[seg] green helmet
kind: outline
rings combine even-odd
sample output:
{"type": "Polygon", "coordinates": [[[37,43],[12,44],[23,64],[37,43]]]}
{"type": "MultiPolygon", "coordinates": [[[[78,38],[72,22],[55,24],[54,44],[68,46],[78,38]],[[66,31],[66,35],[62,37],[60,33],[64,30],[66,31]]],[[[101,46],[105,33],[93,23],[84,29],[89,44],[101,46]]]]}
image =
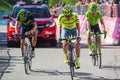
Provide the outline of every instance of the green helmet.
{"type": "Polygon", "coordinates": [[[91,6],[91,10],[98,10],[98,5],[96,3],[92,3],[91,6]]]}
{"type": "Polygon", "coordinates": [[[21,21],[24,21],[26,19],[27,15],[27,11],[25,9],[21,9],[19,12],[19,16],[21,21]]]}
{"type": "Polygon", "coordinates": [[[71,14],[72,13],[72,9],[70,5],[66,4],[63,9],[63,14],[67,16],[71,14]]]}

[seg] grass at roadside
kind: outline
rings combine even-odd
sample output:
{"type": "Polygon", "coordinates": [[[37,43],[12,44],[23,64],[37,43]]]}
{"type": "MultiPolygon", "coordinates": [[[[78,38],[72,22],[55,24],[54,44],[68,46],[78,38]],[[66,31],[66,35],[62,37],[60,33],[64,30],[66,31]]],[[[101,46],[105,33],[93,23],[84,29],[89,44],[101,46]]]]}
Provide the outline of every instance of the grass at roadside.
{"type": "Polygon", "coordinates": [[[10,5],[7,1],[3,0],[1,0],[0,4],[1,8],[0,6],[0,12],[11,11],[12,9],[12,5],[10,5]]]}

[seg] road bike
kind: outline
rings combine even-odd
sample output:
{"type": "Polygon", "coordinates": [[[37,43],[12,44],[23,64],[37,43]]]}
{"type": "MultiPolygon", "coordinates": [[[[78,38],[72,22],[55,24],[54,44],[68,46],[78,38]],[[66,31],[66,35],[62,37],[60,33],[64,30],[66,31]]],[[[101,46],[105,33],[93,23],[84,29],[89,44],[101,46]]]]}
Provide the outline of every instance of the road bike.
{"type": "Polygon", "coordinates": [[[68,64],[70,68],[71,80],[74,80],[74,73],[75,65],[76,59],[75,61],[76,56],[74,48],[74,43],[71,41],[77,39],[77,37],[75,37],[69,36],[68,38],[64,39],[60,39],[61,41],[64,40],[68,41],[68,55],[67,53],[68,57],[68,64]]]}
{"type": "MultiPolygon", "coordinates": [[[[35,35],[34,34],[30,34],[28,35],[24,35],[25,40],[24,45],[24,65],[25,73],[28,74],[30,73],[32,65],[32,50],[31,41],[31,37],[35,35]]],[[[17,36],[21,36],[17,34],[16,36],[19,37],[17,36]]]]}
{"type": "MultiPolygon", "coordinates": [[[[98,66],[100,69],[102,64],[102,60],[101,47],[101,43],[100,45],[98,37],[102,34],[105,34],[103,33],[97,33],[99,32],[92,34],[93,38],[92,36],[92,53],[91,58],[92,56],[92,62],[94,66],[97,65],[98,65],[98,66]]],[[[106,38],[106,35],[104,35],[104,38],[106,38]]]]}

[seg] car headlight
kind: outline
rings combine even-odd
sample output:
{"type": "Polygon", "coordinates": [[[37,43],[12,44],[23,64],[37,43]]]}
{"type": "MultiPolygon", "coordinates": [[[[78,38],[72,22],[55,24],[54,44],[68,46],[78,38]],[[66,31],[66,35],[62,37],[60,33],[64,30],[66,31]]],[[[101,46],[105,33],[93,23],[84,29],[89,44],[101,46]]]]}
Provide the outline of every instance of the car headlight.
{"type": "MultiPolygon", "coordinates": [[[[15,27],[15,23],[16,22],[12,21],[9,23],[11,27],[15,27]]],[[[17,26],[20,27],[20,24],[17,26]]]]}
{"type": "Polygon", "coordinates": [[[11,21],[9,24],[11,25],[9,26],[15,27],[15,22],[11,21]]]}
{"type": "Polygon", "coordinates": [[[55,24],[55,22],[49,22],[51,23],[44,25],[47,27],[53,27],[55,24]]]}

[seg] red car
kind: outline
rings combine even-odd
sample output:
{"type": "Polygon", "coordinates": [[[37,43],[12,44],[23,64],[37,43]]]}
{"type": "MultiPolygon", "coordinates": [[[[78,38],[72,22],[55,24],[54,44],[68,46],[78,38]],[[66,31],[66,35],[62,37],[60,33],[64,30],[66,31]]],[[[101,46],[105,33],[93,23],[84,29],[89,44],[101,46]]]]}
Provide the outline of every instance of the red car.
{"type": "MultiPolygon", "coordinates": [[[[34,17],[36,22],[37,22],[38,27],[37,32],[38,33],[37,36],[38,40],[37,43],[39,46],[39,42],[46,42],[51,44],[51,46],[56,46],[57,43],[56,38],[56,25],[55,20],[54,22],[52,15],[51,17],[48,7],[46,5],[34,4],[29,5],[31,4],[21,4],[19,5],[15,5],[13,8],[12,14],[11,16],[9,15],[4,16],[4,18],[9,18],[7,27],[8,37],[8,46],[12,46],[14,42],[15,43],[16,41],[14,36],[15,32],[15,23],[17,14],[21,8],[23,8],[29,11],[33,14],[34,17]]],[[[17,31],[20,32],[20,30],[17,31]]]]}

